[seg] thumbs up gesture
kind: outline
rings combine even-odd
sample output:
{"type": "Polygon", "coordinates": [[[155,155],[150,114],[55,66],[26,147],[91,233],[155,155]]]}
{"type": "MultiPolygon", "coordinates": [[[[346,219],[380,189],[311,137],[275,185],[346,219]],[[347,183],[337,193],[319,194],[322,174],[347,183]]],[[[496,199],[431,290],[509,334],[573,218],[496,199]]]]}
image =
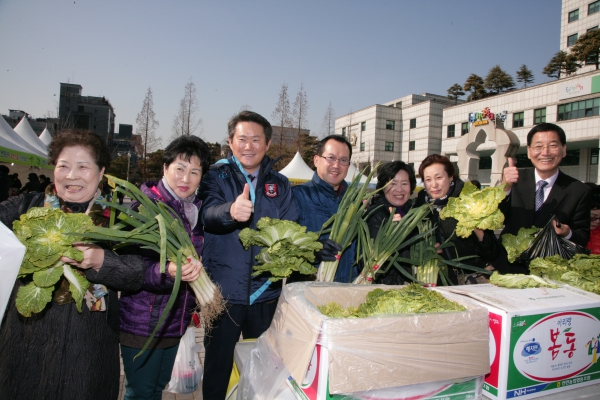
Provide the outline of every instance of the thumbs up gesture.
{"type": "Polygon", "coordinates": [[[230,210],[230,214],[236,221],[240,222],[244,222],[248,221],[253,211],[253,205],[250,199],[250,189],[249,184],[246,183],[244,187],[243,191],[237,198],[235,202],[231,204],[230,210]]]}
{"type": "Polygon", "coordinates": [[[503,172],[503,176],[502,183],[506,184],[505,191],[511,190],[513,184],[517,182],[519,178],[519,173],[517,168],[515,162],[514,158],[510,157],[508,159],[508,166],[504,168],[503,172]]]}

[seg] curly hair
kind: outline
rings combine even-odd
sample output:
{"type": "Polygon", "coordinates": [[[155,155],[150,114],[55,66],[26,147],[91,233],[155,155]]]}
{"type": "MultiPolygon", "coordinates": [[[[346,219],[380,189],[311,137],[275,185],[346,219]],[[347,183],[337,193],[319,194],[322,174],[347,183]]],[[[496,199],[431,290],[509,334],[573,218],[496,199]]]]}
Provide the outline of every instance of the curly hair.
{"type": "Polygon", "coordinates": [[[104,167],[107,171],[110,166],[110,151],[105,141],[98,135],[92,131],[79,129],[67,129],[62,131],[53,138],[48,148],[48,163],[54,165],[65,147],[69,147],[80,146],[86,148],[92,156],[100,170],[104,167]]]}

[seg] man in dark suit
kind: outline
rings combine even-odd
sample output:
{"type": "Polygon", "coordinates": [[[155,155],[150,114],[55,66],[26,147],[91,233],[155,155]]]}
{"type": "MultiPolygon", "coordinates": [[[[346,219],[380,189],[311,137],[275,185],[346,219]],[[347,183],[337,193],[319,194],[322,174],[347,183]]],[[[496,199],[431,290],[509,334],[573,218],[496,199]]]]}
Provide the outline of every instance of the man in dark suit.
{"type": "MultiPolygon", "coordinates": [[[[505,227],[502,233],[508,233],[516,235],[521,227],[529,228],[533,226],[544,227],[553,214],[558,221],[552,223],[557,234],[585,247],[589,239],[591,198],[589,188],[583,183],[559,171],[559,164],[566,155],[566,135],[562,128],[552,123],[542,123],[531,129],[527,136],[527,154],[535,168],[518,170],[513,159],[509,157],[509,166],[504,169],[503,181],[506,185],[507,199],[499,206],[505,215],[505,227]]],[[[513,265],[512,272],[525,272],[520,267],[513,265]]],[[[507,272],[500,262],[498,269],[507,272]]]]}

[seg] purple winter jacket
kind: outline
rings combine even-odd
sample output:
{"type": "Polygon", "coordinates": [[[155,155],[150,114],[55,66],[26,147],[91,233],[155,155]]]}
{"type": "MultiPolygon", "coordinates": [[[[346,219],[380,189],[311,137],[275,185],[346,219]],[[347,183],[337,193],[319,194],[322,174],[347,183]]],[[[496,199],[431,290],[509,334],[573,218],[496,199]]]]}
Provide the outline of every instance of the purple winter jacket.
{"type": "MultiPolygon", "coordinates": [[[[166,272],[161,275],[160,270],[159,254],[153,251],[142,249],[140,251],[146,263],[146,271],[143,285],[140,290],[133,292],[122,292],[120,299],[120,331],[144,337],[149,337],[156,325],[169,299],[175,280],[166,272]]],[[[179,290],[177,298],[162,328],[157,332],[156,337],[166,337],[177,338],[183,336],[191,319],[192,312],[196,305],[194,294],[188,283],[182,281],[179,290]]],[[[202,254],[203,240],[203,229],[199,218],[195,227],[192,231],[183,209],[183,202],[174,198],[164,186],[162,180],[158,182],[148,182],[142,185],[141,190],[151,199],[162,202],[174,209],[186,228],[186,229],[198,254],[202,254]]],[[[202,201],[198,198],[193,204],[199,209],[202,201]]],[[[134,209],[139,205],[133,204],[134,209]]]]}

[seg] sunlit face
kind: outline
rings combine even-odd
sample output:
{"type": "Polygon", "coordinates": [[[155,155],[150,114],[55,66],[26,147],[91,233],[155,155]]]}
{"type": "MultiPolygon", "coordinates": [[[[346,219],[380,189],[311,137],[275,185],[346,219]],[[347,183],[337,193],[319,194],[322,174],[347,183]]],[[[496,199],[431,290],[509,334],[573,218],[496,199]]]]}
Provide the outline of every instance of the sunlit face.
{"type": "Polygon", "coordinates": [[[527,154],[538,173],[542,179],[546,179],[555,174],[562,159],[562,158],[566,156],[566,147],[561,144],[559,134],[553,131],[548,131],[546,132],[538,132],[534,134],[530,146],[527,146],[527,154]]]}
{"type": "Polygon", "coordinates": [[[397,207],[403,206],[408,200],[410,196],[410,184],[409,177],[408,173],[404,170],[400,170],[395,176],[391,182],[384,190],[385,197],[390,204],[397,207]]]}
{"type": "Polygon", "coordinates": [[[439,199],[443,197],[448,193],[453,177],[449,176],[445,170],[443,164],[436,163],[426,167],[423,171],[423,180],[425,188],[429,196],[433,199],[439,199]]]}
{"type": "Polygon", "coordinates": [[[599,227],[600,225],[600,210],[591,210],[591,216],[590,214],[591,220],[591,224],[590,229],[593,230],[599,227]]]}
{"type": "Polygon", "coordinates": [[[200,183],[202,175],[202,169],[200,159],[196,156],[192,156],[189,161],[185,161],[179,154],[176,159],[171,164],[162,166],[164,170],[163,172],[169,186],[178,197],[182,198],[186,198],[195,193],[200,183]]]}
{"type": "Polygon", "coordinates": [[[347,175],[350,159],[350,150],[347,145],[331,138],[325,144],[321,156],[315,155],[313,159],[317,174],[323,181],[331,185],[336,191],[347,175]],[[331,158],[335,158],[335,162],[331,162],[331,158]],[[342,165],[342,163],[346,164],[348,165],[342,165]]]}
{"type": "Polygon", "coordinates": [[[58,196],[64,200],[70,202],[83,203],[89,201],[94,197],[104,173],[104,168],[100,169],[88,149],[82,146],[70,146],[64,148],[57,159],[54,172],[54,176],[55,186],[58,196]]]}
{"type": "Polygon", "coordinates": [[[267,142],[263,127],[260,124],[252,122],[238,122],[235,129],[233,138],[228,138],[229,145],[233,154],[247,173],[252,173],[258,170],[263,159],[272,141],[267,142]]]}

